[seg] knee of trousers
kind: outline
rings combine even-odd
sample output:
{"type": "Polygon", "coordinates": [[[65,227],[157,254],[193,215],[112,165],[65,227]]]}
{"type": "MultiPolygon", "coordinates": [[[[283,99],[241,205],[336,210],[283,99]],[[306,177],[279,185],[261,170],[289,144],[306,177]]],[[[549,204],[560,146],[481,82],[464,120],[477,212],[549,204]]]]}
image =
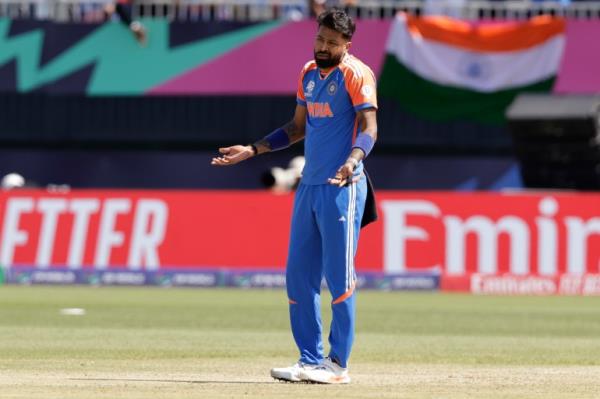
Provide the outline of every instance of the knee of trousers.
{"type": "Polygon", "coordinates": [[[307,272],[298,274],[299,275],[286,273],[286,287],[289,299],[296,302],[300,300],[304,301],[313,299],[315,295],[320,294],[321,288],[321,280],[320,276],[312,276],[307,272]]]}

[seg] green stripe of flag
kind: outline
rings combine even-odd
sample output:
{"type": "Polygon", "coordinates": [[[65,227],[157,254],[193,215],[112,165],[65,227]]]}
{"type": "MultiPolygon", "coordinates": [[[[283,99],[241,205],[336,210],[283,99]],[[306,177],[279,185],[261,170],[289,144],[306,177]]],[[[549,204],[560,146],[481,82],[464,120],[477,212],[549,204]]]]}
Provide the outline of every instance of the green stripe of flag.
{"type": "Polygon", "coordinates": [[[405,110],[425,119],[436,121],[466,120],[496,125],[505,123],[504,112],[519,92],[548,92],[553,88],[555,77],[545,80],[530,85],[488,93],[479,92],[462,88],[440,85],[424,79],[407,68],[397,60],[395,56],[388,54],[386,58],[383,70],[378,85],[378,94],[383,97],[395,99],[405,110]]]}

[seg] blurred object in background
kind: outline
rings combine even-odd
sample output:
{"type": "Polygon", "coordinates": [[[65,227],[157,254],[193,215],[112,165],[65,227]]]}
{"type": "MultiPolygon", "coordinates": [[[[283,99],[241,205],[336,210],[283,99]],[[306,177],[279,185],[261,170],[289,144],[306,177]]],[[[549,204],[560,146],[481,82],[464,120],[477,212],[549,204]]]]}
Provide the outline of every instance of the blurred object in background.
{"type": "Polygon", "coordinates": [[[309,8],[311,17],[316,17],[321,14],[325,10],[327,6],[326,7],[327,0],[308,0],[309,8]]]}
{"type": "Polygon", "coordinates": [[[535,188],[550,188],[588,190],[600,190],[600,95],[561,96],[525,93],[518,96],[506,112],[513,139],[514,150],[519,161],[523,181],[526,187],[535,188]]]}
{"type": "Polygon", "coordinates": [[[464,8],[467,4],[467,0],[424,0],[423,15],[438,15],[449,16],[457,18],[463,18],[464,8]]]}
{"type": "MultiPolygon", "coordinates": [[[[37,188],[41,186],[34,180],[26,180],[21,174],[12,172],[6,175],[1,179],[0,184],[0,189],[7,191],[9,190],[25,188],[37,188]]],[[[70,185],[66,184],[59,184],[49,183],[45,186],[47,191],[53,193],[67,193],[71,190],[70,185]]]]}
{"type": "Polygon", "coordinates": [[[9,190],[13,189],[22,188],[25,186],[25,181],[24,177],[17,173],[9,173],[3,177],[0,183],[0,187],[4,190],[9,190]]]}
{"type": "MultiPolygon", "coordinates": [[[[0,188],[5,191],[12,190],[20,188],[35,188],[40,187],[39,184],[32,180],[26,180],[21,174],[13,172],[8,174],[4,176],[0,182],[0,188]]],[[[71,186],[67,184],[56,184],[50,183],[46,186],[46,190],[51,193],[67,193],[71,190],[71,186]]]]}
{"type": "Polygon", "coordinates": [[[344,8],[355,7],[358,5],[358,0],[308,0],[308,4],[310,12],[310,17],[316,17],[324,11],[329,8],[336,7],[344,8]]]}
{"type": "Polygon", "coordinates": [[[66,193],[70,192],[71,188],[70,185],[66,184],[49,184],[46,186],[46,190],[51,193],[65,194],[66,193]]]}
{"type": "Polygon", "coordinates": [[[290,161],[287,169],[279,167],[273,167],[261,176],[261,181],[264,186],[276,193],[287,193],[296,189],[299,183],[304,166],[305,160],[303,156],[296,156],[290,161]]]}
{"type": "Polygon", "coordinates": [[[116,13],[119,17],[120,21],[131,31],[135,39],[140,45],[145,46],[147,41],[147,32],[145,27],[140,21],[132,19],[132,0],[117,0],[116,2],[112,2],[105,5],[104,9],[109,19],[116,13]]]}

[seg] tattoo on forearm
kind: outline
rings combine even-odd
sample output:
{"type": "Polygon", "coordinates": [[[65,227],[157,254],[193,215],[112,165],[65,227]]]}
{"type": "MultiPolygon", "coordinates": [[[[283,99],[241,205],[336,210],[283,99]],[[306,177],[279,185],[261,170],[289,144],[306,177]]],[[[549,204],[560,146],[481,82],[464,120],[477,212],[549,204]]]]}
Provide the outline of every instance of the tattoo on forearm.
{"type": "Polygon", "coordinates": [[[294,143],[303,138],[304,136],[304,131],[297,126],[294,122],[293,120],[289,122],[282,128],[286,131],[286,132],[290,141],[290,143],[294,143]]]}
{"type": "Polygon", "coordinates": [[[254,145],[255,146],[257,150],[257,154],[256,155],[272,151],[269,142],[265,139],[264,138],[255,142],[254,145]]]}
{"type": "MultiPolygon", "coordinates": [[[[293,120],[282,127],[282,128],[286,133],[288,137],[290,144],[297,142],[303,138],[305,133],[303,128],[297,126],[293,120]]],[[[269,142],[269,141],[264,138],[257,141],[253,144],[257,150],[257,154],[273,151],[269,142]]]]}

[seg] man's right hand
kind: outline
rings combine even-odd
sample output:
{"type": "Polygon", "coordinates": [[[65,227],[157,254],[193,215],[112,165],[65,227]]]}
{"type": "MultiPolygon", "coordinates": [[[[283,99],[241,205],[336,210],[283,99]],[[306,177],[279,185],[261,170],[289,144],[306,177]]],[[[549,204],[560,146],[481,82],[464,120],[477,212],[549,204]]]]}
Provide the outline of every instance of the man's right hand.
{"type": "Polygon", "coordinates": [[[211,160],[211,165],[222,166],[227,166],[236,164],[243,161],[256,155],[252,147],[250,146],[236,145],[229,147],[219,148],[220,157],[216,157],[211,160]]]}

